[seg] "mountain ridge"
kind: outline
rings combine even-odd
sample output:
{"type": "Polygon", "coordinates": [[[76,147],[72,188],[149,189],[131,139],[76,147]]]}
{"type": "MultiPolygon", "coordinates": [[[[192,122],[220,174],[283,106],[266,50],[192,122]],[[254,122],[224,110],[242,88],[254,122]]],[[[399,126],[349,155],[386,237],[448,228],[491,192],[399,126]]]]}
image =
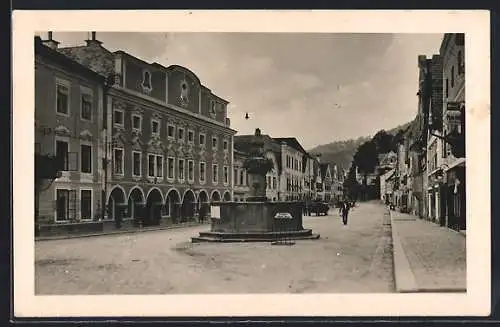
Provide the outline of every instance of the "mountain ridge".
{"type": "MultiPolygon", "coordinates": [[[[316,146],[307,152],[314,154],[321,154],[321,162],[327,162],[331,164],[335,163],[339,168],[348,169],[359,146],[365,142],[370,140],[373,136],[363,136],[355,139],[351,139],[340,141],[336,141],[316,146]]],[[[388,133],[394,135],[400,131],[406,129],[411,123],[411,121],[386,131],[388,133]]]]}

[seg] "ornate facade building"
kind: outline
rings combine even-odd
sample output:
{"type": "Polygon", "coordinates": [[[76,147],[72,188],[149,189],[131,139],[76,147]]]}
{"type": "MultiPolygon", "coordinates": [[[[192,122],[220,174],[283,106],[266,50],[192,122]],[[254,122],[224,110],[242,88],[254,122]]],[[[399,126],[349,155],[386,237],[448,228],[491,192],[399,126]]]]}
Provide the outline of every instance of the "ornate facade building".
{"type": "MultiPolygon", "coordinates": [[[[39,183],[35,182],[36,203],[35,208],[36,224],[40,225],[57,223],[61,226],[67,223],[86,222],[98,219],[102,206],[101,198],[102,167],[98,159],[101,154],[103,102],[104,77],[84,66],[69,59],[55,50],[58,44],[49,33],[49,40],[42,41],[39,37],[35,37],[35,152],[37,157],[55,157],[56,170],[60,171],[59,177],[54,175],[54,179],[41,179],[39,183]]],[[[35,160],[37,176],[45,175],[40,170],[51,169],[50,164],[44,166],[42,162],[35,160]]]]}
{"type": "Polygon", "coordinates": [[[195,73],[184,67],[174,65],[165,67],[157,63],[148,63],[123,51],[112,52],[105,48],[92,31],[92,36],[85,46],[58,48],[59,52],[100,74],[108,77],[110,84],[106,91],[103,125],[104,140],[103,181],[104,199],[108,209],[104,218],[110,220],[131,220],[146,224],[157,224],[163,221],[185,221],[195,216],[201,203],[215,201],[228,201],[232,199],[233,185],[233,138],[235,131],[231,129],[227,113],[228,102],[203,85],[195,73]]]}
{"type": "Polygon", "coordinates": [[[308,155],[296,138],[289,137],[285,138],[272,138],[276,143],[280,145],[281,161],[282,168],[280,174],[279,196],[277,197],[282,201],[295,201],[304,199],[304,171],[302,166],[304,161],[304,157],[308,155]]]}

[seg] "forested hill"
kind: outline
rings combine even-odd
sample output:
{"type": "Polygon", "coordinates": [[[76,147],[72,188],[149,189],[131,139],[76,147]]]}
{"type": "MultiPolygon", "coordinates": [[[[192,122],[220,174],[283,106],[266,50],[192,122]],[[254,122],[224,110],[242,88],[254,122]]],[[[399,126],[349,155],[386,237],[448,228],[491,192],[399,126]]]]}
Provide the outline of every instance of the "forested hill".
{"type": "MultiPolygon", "coordinates": [[[[321,161],[324,162],[334,163],[343,168],[347,170],[350,166],[358,147],[365,142],[371,139],[373,136],[368,136],[364,137],[361,137],[357,139],[352,139],[344,141],[336,141],[328,144],[320,145],[308,151],[313,154],[321,154],[321,161]]],[[[410,122],[399,126],[398,126],[386,132],[393,135],[409,126],[410,122]]]]}

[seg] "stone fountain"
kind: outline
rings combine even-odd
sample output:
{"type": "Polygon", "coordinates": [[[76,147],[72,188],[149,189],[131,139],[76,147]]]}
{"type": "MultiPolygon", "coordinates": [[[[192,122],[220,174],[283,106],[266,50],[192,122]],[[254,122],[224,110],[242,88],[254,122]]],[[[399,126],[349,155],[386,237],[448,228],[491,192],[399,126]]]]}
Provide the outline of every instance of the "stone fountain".
{"type": "Polygon", "coordinates": [[[294,201],[269,201],[266,195],[266,174],[273,169],[273,162],[264,156],[264,142],[260,130],[257,129],[251,143],[249,158],[245,160],[244,167],[247,171],[251,182],[250,189],[250,195],[245,202],[224,202],[211,204],[211,230],[207,232],[200,232],[199,237],[192,237],[192,242],[274,242],[282,240],[319,239],[319,234],[313,234],[311,229],[304,229],[302,222],[303,203],[294,201]]]}

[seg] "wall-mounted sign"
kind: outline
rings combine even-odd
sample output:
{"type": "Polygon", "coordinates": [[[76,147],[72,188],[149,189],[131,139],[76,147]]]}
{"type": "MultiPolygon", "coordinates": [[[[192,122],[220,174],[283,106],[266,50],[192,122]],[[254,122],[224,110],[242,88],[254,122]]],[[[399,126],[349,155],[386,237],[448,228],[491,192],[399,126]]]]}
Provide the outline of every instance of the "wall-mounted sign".
{"type": "Polygon", "coordinates": [[[276,219],[291,219],[293,218],[291,214],[289,213],[278,213],[273,217],[276,219]]]}
{"type": "Polygon", "coordinates": [[[211,206],[211,218],[218,219],[220,219],[221,218],[220,213],[220,206],[211,206]]]}

